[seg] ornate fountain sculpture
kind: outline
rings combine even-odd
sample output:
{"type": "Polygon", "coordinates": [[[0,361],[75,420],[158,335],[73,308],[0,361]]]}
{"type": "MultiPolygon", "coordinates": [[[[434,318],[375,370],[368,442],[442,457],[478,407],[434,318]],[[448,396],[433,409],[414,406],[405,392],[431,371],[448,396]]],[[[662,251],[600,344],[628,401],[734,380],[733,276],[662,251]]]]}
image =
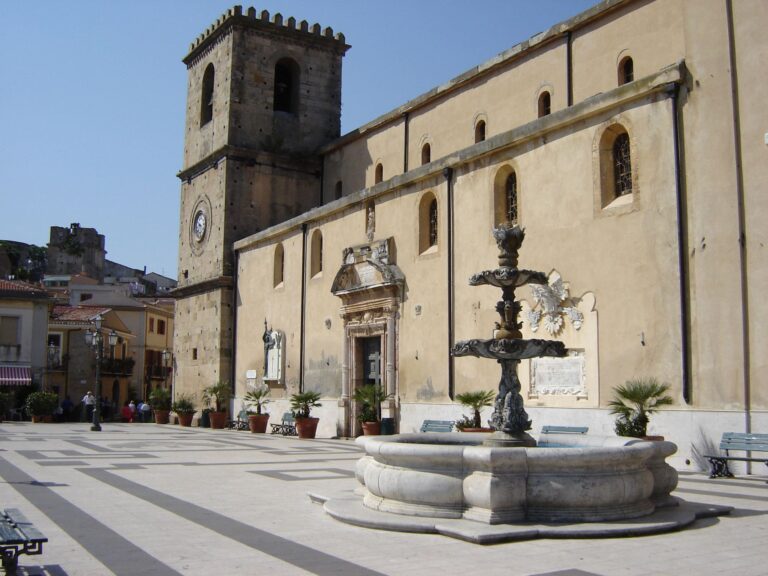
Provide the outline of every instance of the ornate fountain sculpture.
{"type": "Polygon", "coordinates": [[[532,428],[520,393],[521,385],[516,373],[520,360],[544,356],[562,357],[566,354],[565,345],[560,341],[535,339],[523,340],[518,317],[522,306],[515,299],[515,289],[526,284],[547,284],[547,276],[542,272],[518,269],[518,252],[525,236],[524,231],[519,227],[504,224],[492,231],[500,251],[498,258],[499,268],[484,271],[472,276],[469,281],[470,286],[490,285],[502,288],[502,299],[495,305],[500,317],[492,338],[487,340],[475,339],[458,342],[450,352],[455,356],[472,356],[496,359],[501,366],[502,373],[491,422],[492,427],[497,431],[483,444],[491,446],[536,446],[536,440],[526,432],[532,428]]]}

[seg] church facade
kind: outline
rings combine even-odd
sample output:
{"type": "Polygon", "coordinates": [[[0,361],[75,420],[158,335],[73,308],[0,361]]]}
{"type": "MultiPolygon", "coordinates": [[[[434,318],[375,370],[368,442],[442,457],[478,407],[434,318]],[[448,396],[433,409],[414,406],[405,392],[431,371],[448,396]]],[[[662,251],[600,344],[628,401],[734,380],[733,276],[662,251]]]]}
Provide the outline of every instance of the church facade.
{"type": "Polygon", "coordinates": [[[766,303],[759,288],[768,285],[768,263],[765,258],[768,172],[768,83],[763,79],[767,47],[759,25],[768,18],[768,5],[759,1],[605,0],[350,133],[339,135],[341,62],[347,46],[343,35],[280,16],[233,8],[195,41],[188,55],[189,85],[182,193],[175,345],[177,391],[194,393],[220,379],[233,381],[237,404],[250,385],[270,385],[275,419],[287,408],[287,397],[301,390],[316,390],[323,395],[319,436],[351,436],[360,433],[353,397],[356,386],[380,381],[391,395],[383,410],[401,432],[416,430],[424,418],[458,420],[463,410],[453,399],[463,391],[496,389],[500,367],[488,360],[451,357],[449,350],[458,340],[492,337],[498,289],[468,286],[470,275],[498,266],[492,227],[510,221],[526,229],[519,267],[548,272],[550,287],[516,293],[523,302],[523,337],[561,339],[569,350],[566,358],[523,360],[519,369],[526,406],[536,429],[545,424],[587,425],[595,433],[612,433],[613,420],[606,407],[614,387],[632,378],[654,377],[670,384],[675,405],[652,418],[651,430],[679,444],[678,464],[691,463],[724,431],[768,430],[766,303]]]}

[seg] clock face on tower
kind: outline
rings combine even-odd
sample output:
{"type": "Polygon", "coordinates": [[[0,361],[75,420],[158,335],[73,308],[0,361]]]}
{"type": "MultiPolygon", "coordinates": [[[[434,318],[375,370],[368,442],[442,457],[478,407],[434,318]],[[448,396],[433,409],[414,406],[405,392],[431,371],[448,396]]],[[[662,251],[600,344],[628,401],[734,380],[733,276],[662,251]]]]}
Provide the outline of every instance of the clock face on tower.
{"type": "Polygon", "coordinates": [[[194,254],[200,255],[203,251],[211,232],[212,220],[211,204],[209,200],[206,196],[202,196],[194,205],[190,215],[189,232],[189,247],[194,254]]]}
{"type": "Polygon", "coordinates": [[[204,239],[206,230],[207,223],[207,219],[204,211],[198,210],[194,217],[193,228],[193,234],[196,241],[200,242],[204,239]]]}

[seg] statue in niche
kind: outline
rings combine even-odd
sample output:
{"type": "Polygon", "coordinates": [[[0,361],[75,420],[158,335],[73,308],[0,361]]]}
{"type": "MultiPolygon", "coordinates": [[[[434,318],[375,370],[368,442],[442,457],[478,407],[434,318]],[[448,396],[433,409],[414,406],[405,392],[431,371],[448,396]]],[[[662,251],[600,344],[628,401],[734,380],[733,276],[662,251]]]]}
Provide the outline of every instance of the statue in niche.
{"type": "Polygon", "coordinates": [[[279,331],[268,328],[265,319],[265,330],[262,338],[264,345],[264,381],[280,381],[282,377],[283,339],[282,335],[279,331]]]}
{"type": "Polygon", "coordinates": [[[375,230],[375,210],[373,204],[368,206],[367,213],[367,220],[366,235],[369,242],[373,241],[375,230]]]}

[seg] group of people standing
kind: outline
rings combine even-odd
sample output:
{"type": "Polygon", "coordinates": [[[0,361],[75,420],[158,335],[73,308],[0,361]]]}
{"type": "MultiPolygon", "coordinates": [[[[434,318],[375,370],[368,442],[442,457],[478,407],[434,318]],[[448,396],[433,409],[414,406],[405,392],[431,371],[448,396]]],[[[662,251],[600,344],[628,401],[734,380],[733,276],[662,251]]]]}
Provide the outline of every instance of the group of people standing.
{"type": "MultiPolygon", "coordinates": [[[[120,412],[120,418],[122,422],[152,422],[152,413],[151,406],[146,402],[141,400],[137,403],[132,400],[125,402],[120,412]]],[[[88,422],[93,421],[93,414],[97,400],[91,391],[88,391],[82,400],[83,410],[83,421],[88,422]]],[[[112,405],[105,397],[101,404],[101,413],[103,419],[109,419],[112,415],[112,405]]],[[[62,404],[62,408],[69,399],[67,396],[62,404]]],[[[69,411],[73,408],[70,400],[69,411]]]]}

